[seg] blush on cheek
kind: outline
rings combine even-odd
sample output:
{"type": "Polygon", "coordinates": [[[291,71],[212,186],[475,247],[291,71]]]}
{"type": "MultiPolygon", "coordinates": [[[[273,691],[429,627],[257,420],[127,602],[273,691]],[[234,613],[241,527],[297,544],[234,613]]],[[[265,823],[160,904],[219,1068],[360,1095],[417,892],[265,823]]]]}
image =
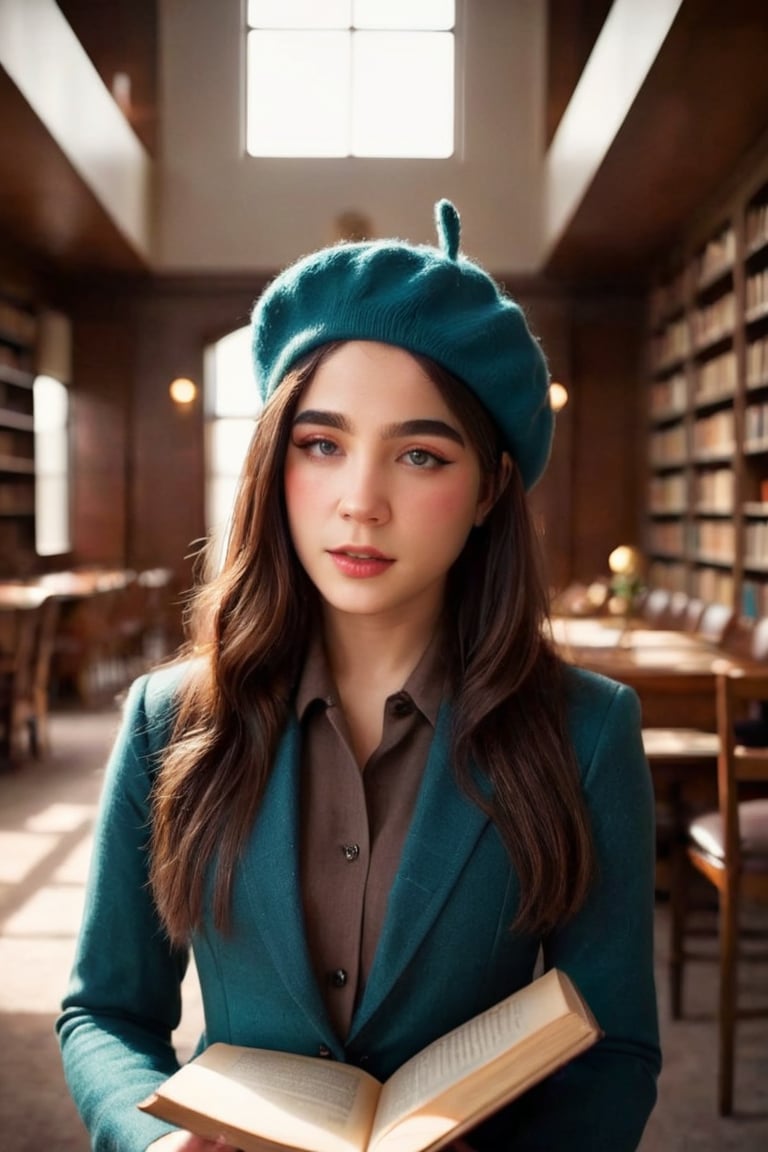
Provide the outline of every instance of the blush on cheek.
{"type": "Polygon", "coordinates": [[[464,485],[451,489],[441,489],[426,494],[412,506],[412,513],[435,524],[440,523],[448,527],[453,521],[458,527],[467,522],[473,523],[477,503],[472,499],[472,495],[464,485]]]}
{"type": "Polygon", "coordinates": [[[299,467],[292,467],[289,463],[284,470],[284,491],[286,503],[289,510],[294,509],[298,510],[313,503],[312,496],[317,494],[317,485],[312,479],[308,471],[299,467]]]}

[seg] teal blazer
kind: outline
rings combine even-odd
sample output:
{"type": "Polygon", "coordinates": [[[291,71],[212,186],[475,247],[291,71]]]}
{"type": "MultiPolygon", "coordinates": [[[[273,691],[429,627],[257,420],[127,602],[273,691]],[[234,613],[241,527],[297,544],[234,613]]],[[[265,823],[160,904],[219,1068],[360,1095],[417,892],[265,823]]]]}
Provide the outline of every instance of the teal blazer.
{"type": "MultiPolygon", "coordinates": [[[[541,947],[545,967],[557,966],[569,973],[586,998],[606,1036],[599,1044],[470,1135],[476,1148],[513,1151],[626,1152],[636,1148],[655,1099],[660,1060],[653,969],[654,807],[648,768],[643,754],[638,700],[632,690],[581,670],[566,672],[571,733],[581,770],[598,853],[599,876],[583,910],[544,940],[509,931],[519,900],[519,882],[493,824],[455,785],[448,754],[449,710],[442,708],[370,975],[345,1042],[333,1034],[312,969],[303,930],[299,875],[299,729],[291,721],[280,744],[270,781],[233,888],[233,933],[223,938],[208,918],[191,943],[203,998],[206,1031],[200,1045],[220,1041],[315,1054],[328,1047],[336,1059],[355,1062],[382,1079],[433,1039],[531,980],[541,947]]],[[[106,774],[82,924],[71,978],[57,1025],[67,1082],[97,1152],[141,1152],[170,1126],[138,1112],[135,1105],[178,1067],[171,1036],[180,1019],[180,986],[189,956],[168,947],[147,886],[150,790],[159,751],[168,739],[178,669],[166,669],[141,679],[132,687],[106,774]]]]}

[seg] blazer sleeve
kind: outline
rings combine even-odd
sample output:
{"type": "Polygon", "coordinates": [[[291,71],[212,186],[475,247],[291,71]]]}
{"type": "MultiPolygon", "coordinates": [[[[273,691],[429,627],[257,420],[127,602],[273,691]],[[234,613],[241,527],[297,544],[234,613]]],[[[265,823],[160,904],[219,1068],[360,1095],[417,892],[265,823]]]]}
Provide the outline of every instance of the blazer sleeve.
{"type": "Polygon", "coordinates": [[[594,1048],[549,1078],[477,1131],[476,1147],[513,1152],[632,1152],[638,1148],[646,1122],[656,1102],[656,1082],[661,1067],[653,955],[655,848],[654,799],[650,774],[643,750],[639,701],[633,690],[615,684],[606,709],[590,708],[591,720],[582,729],[598,733],[586,742],[594,748],[582,763],[583,785],[592,823],[599,872],[589,898],[577,916],[556,931],[544,943],[544,967],[559,967],[569,974],[587,1000],[605,1036],[594,1048]]]}
{"type": "Polygon", "coordinates": [[[148,676],[134,683],[127,698],[121,726],[108,763],[96,826],[82,922],[69,984],[56,1025],[69,1089],[91,1137],[93,1152],[143,1152],[150,1143],[173,1127],[137,1111],[137,1104],[179,1067],[170,1037],[182,1014],[180,987],[187,964],[187,952],[171,949],[156,913],[148,884],[149,797],[158,725],[148,717],[146,703],[148,676]]]}

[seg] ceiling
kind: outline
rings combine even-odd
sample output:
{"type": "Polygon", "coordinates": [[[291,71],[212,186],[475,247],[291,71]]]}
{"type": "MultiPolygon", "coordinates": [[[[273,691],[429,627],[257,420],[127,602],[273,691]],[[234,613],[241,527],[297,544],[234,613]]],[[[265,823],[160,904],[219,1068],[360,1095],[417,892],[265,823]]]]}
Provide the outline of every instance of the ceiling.
{"type": "MultiPolygon", "coordinates": [[[[709,197],[718,191],[768,127],[768,9],[762,0],[685,0],[642,89],[571,222],[542,271],[551,279],[644,283],[651,268],[709,197]]],[[[67,277],[95,271],[142,272],[142,263],[5,74],[0,69],[0,117],[6,144],[0,152],[0,232],[5,250],[67,277]]],[[[155,152],[159,125],[157,94],[158,42],[156,0],[59,0],[59,6],[107,84],[118,71],[131,76],[130,121],[150,156],[155,152]]],[[[546,117],[547,139],[551,138],[610,6],[610,0],[548,0],[549,31],[547,55],[548,80],[546,117]]]]}

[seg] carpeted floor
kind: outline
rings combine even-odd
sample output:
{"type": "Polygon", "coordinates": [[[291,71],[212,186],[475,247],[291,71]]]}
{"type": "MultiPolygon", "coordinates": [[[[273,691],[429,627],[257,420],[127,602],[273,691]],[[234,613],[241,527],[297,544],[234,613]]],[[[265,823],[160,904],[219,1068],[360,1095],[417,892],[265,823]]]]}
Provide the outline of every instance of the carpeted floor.
{"type": "MultiPolygon", "coordinates": [[[[90,845],[90,831],[98,797],[104,759],[118,723],[115,711],[56,714],[52,724],[52,754],[47,761],[0,776],[0,1123],[0,1148],[21,1152],[87,1152],[89,1143],[64,1087],[53,1024],[66,979],[79,918],[90,845]]],[[[660,1086],[660,1098],[641,1145],[641,1152],[758,1152],[768,1148],[768,1019],[745,1022],[739,1029],[735,1116],[726,1120],[718,1119],[715,1106],[716,1046],[716,963],[704,962],[691,966],[686,998],[686,1020],[673,1023],[668,1018],[665,975],[666,909],[661,905],[657,913],[657,971],[665,1064],[660,1086]]],[[[185,990],[185,1014],[177,1039],[182,1055],[190,1053],[201,1018],[193,972],[185,990]]],[[[768,962],[741,966],[745,998],[768,1005],[768,962]]]]}

